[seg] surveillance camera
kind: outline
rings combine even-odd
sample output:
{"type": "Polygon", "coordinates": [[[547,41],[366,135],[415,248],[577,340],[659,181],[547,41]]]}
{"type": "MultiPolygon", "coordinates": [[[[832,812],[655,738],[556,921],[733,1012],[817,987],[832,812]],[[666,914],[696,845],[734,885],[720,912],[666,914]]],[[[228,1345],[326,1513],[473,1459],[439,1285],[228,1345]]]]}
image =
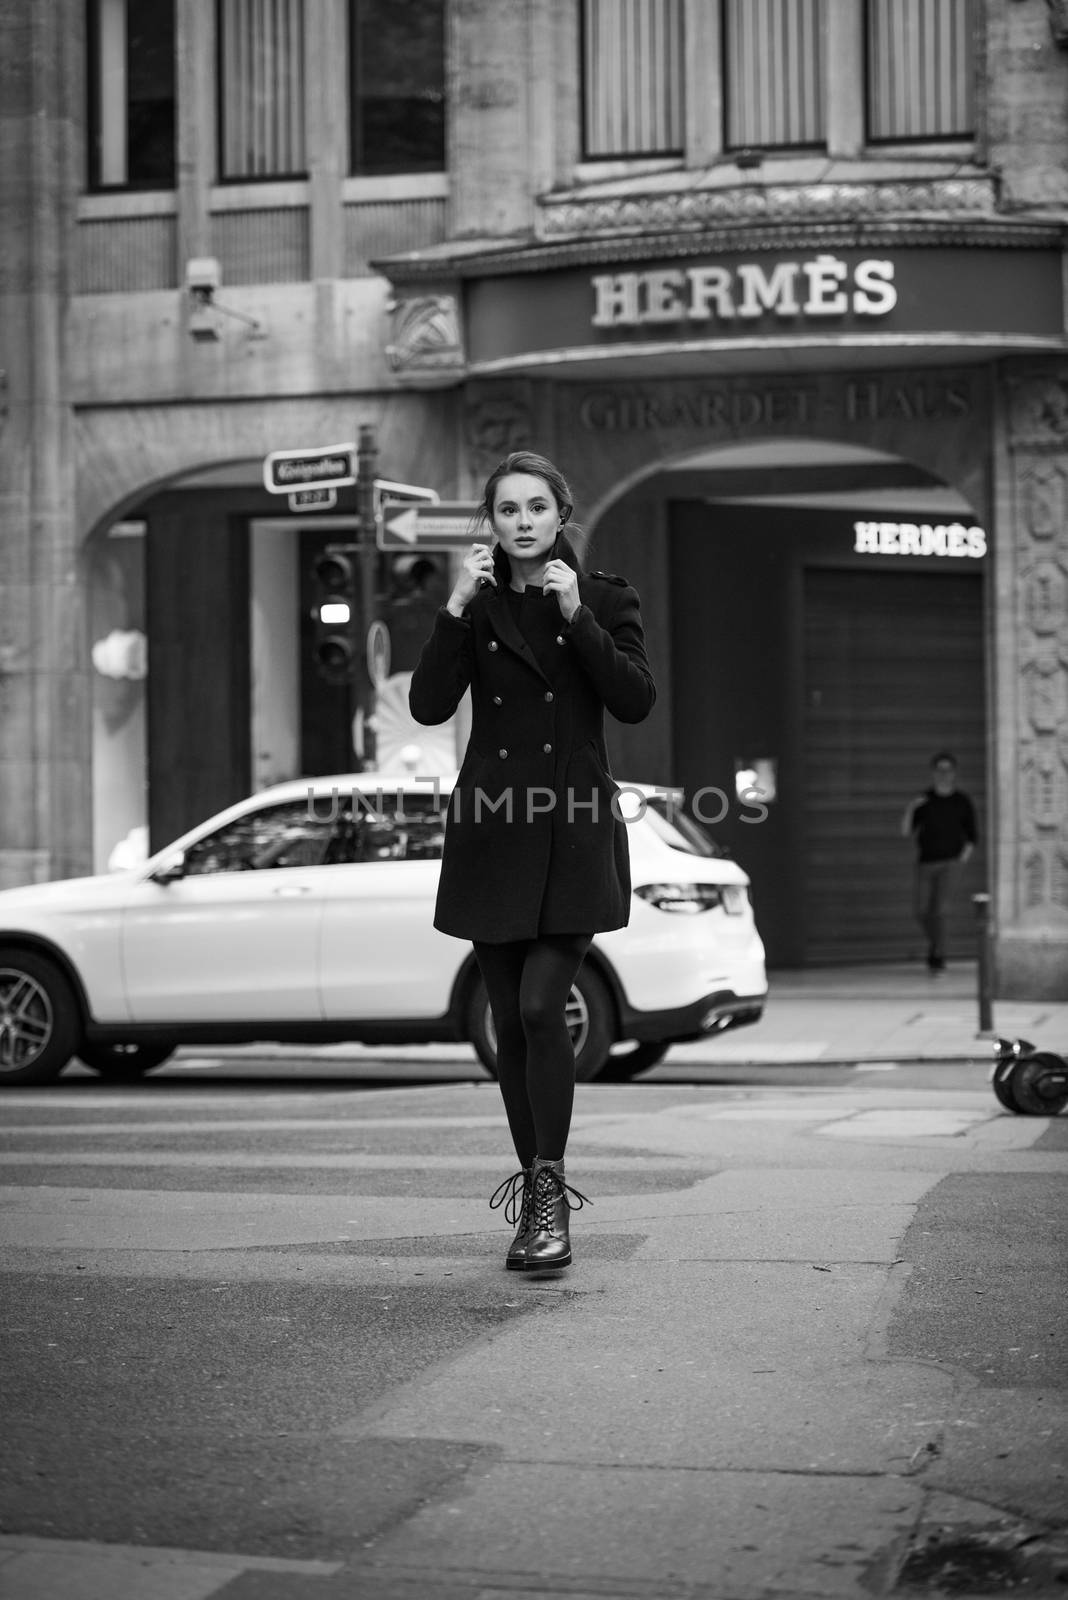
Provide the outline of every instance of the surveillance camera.
{"type": "Polygon", "coordinates": [[[221,270],[219,261],[215,258],[206,257],[190,259],[186,264],[185,275],[186,286],[189,290],[205,295],[209,295],[219,288],[221,283],[221,270]]]}

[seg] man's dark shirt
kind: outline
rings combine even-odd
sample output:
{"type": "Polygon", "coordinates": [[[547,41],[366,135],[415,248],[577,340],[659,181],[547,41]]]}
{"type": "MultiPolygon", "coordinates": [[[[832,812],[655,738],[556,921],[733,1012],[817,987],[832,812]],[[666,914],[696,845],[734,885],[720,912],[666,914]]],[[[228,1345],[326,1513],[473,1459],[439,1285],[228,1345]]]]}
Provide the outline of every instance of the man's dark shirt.
{"type": "Polygon", "coordinates": [[[958,858],[965,844],[977,842],[977,828],[974,807],[969,797],[961,791],[954,791],[947,795],[939,795],[932,789],[928,789],[923,800],[917,804],[913,813],[913,833],[918,845],[918,857],[921,862],[934,862],[958,858]]]}

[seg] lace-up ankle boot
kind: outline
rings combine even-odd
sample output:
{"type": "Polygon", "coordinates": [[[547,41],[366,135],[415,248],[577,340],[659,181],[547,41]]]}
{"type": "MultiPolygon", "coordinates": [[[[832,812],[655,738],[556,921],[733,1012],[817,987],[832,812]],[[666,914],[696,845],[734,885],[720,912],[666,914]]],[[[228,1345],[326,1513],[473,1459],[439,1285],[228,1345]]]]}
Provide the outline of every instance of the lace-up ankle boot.
{"type": "Polygon", "coordinates": [[[505,1218],[510,1223],[517,1224],[517,1230],[506,1257],[506,1268],[520,1271],[526,1266],[526,1252],[531,1230],[532,1206],[532,1195],[531,1168],[521,1169],[503,1182],[494,1193],[489,1202],[491,1210],[503,1205],[505,1218]]]}
{"type": "Polygon", "coordinates": [[[526,1249],[525,1265],[527,1270],[559,1269],[568,1266],[572,1259],[569,1232],[569,1212],[588,1202],[586,1198],[564,1181],[564,1160],[550,1161],[535,1157],[531,1175],[532,1207],[531,1229],[526,1249]],[[574,1196],[577,1205],[573,1204],[569,1196],[574,1196]]]}

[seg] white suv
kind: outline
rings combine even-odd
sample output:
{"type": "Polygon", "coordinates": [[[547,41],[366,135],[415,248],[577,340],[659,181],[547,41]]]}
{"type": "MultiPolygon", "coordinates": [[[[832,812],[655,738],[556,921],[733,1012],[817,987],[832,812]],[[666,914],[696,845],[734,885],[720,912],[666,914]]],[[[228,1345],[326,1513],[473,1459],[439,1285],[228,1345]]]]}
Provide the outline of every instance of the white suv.
{"type": "MultiPolygon", "coordinates": [[[[54,1079],[74,1055],[106,1077],[134,1078],[159,1064],[181,1045],[259,1042],[387,1044],[468,1040],[491,1073],[496,1065],[492,1017],[470,945],[435,931],[432,921],[450,780],[368,773],[294,781],[260,792],[203,823],[135,869],[0,892],[0,1085],[40,1083],[54,1079]]],[[[628,1077],[659,1062],[670,1045],[761,1018],[767,989],[763,946],[754,924],[747,877],[678,809],[679,791],[622,784],[619,804],[628,824],[633,890],[629,927],[596,936],[570,995],[568,1011],[579,1078],[628,1077]]]]}

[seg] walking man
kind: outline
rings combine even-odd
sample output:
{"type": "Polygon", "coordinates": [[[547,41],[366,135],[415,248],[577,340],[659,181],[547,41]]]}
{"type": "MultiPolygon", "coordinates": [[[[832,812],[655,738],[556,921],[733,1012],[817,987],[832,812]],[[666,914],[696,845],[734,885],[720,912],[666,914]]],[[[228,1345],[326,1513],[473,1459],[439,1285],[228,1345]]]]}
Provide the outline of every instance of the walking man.
{"type": "Polygon", "coordinates": [[[962,865],[970,858],[977,841],[977,825],[973,801],[956,786],[957,762],[950,752],[940,752],[931,759],[932,785],[906,807],[902,823],[902,835],[916,839],[917,855],[915,874],[915,915],[928,941],[927,966],[933,973],[946,968],[945,934],[948,909],[962,865]]]}

